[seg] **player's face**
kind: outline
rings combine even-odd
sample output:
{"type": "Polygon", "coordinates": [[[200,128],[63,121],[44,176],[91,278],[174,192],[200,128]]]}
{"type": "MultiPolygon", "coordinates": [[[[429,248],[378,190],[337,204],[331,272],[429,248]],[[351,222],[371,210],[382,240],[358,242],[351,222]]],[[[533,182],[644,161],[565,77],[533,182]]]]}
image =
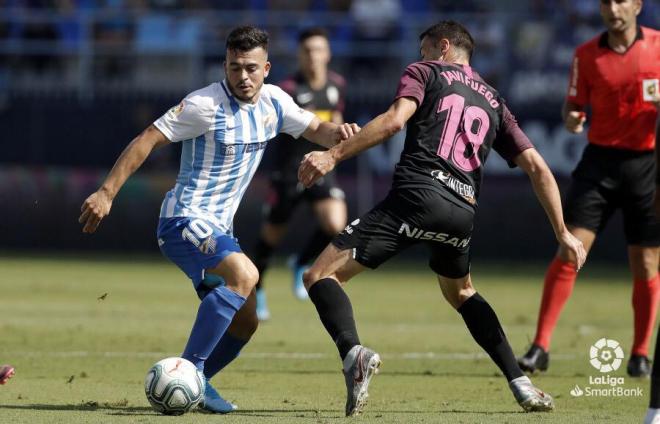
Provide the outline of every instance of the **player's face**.
{"type": "Polygon", "coordinates": [[[330,60],[331,54],[328,40],[322,36],[313,36],[308,38],[302,43],[300,45],[298,51],[298,57],[301,70],[308,72],[326,68],[330,60]]]}
{"type": "Polygon", "coordinates": [[[600,12],[605,25],[610,31],[619,32],[623,32],[631,26],[636,25],[636,17],[641,11],[641,0],[600,0],[600,12]]]}
{"type": "Polygon", "coordinates": [[[267,77],[271,66],[267,59],[267,53],[261,46],[248,51],[243,51],[227,50],[226,60],[224,64],[226,76],[229,88],[233,95],[242,101],[253,103],[257,101],[259,92],[263,85],[265,77],[267,77]]]}

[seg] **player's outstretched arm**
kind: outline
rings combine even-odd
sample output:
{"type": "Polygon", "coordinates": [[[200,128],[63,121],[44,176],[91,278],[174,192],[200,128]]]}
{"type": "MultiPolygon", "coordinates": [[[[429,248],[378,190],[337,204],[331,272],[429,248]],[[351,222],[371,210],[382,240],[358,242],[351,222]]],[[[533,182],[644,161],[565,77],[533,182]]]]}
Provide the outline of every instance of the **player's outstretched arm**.
{"type": "Polygon", "coordinates": [[[101,220],[109,214],[113,199],[130,175],[137,170],[155,148],[169,143],[169,141],[161,131],[151,125],[139,135],[124,149],[100,188],[86,199],[81,207],[81,214],[79,218],[79,223],[83,224],[83,233],[92,233],[96,231],[101,220]]]}
{"type": "Polygon", "coordinates": [[[569,232],[564,222],[560,195],[556,181],[552,173],[546,163],[537,151],[533,147],[525,150],[516,157],[514,161],[520,168],[524,170],[529,177],[534,189],[536,195],[543,207],[553,228],[557,241],[570,252],[572,252],[576,260],[575,267],[579,270],[586,259],[586,252],[582,243],[569,232]]]}
{"type": "Polygon", "coordinates": [[[347,140],[338,144],[324,152],[312,152],[306,155],[301,163],[298,173],[299,181],[309,188],[317,180],[332,170],[339,163],[369,148],[382,142],[400,131],[417,109],[417,102],[411,98],[403,97],[396,100],[388,110],[371,121],[358,133],[347,140]]]}
{"type": "Polygon", "coordinates": [[[338,124],[331,122],[325,122],[316,117],[315,117],[306,128],[302,135],[304,138],[314,143],[327,148],[330,148],[349,138],[360,131],[360,127],[354,123],[346,123],[338,124]]]}

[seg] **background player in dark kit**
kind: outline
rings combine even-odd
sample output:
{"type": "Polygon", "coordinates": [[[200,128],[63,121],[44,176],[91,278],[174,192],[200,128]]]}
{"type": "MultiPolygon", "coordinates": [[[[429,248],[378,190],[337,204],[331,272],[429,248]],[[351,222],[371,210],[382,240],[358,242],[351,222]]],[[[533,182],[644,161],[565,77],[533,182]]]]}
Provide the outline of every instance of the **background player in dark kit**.
{"type": "MultiPolygon", "coordinates": [[[[302,274],[312,260],[317,257],[333,236],[345,227],[347,212],[343,190],[338,186],[333,173],[326,175],[308,189],[297,181],[297,169],[304,155],[314,150],[313,144],[304,140],[297,140],[285,134],[280,134],[273,143],[275,158],[268,201],[265,211],[265,221],[252,256],[260,275],[257,291],[257,315],[261,321],[270,318],[263,282],[263,278],[274,250],[287,231],[288,223],[297,206],[303,201],[308,203],[317,219],[319,225],[299,254],[290,258],[289,263],[293,273],[293,293],[300,299],[307,299],[307,293],[302,282],[302,274]]],[[[301,32],[298,39],[298,71],[277,85],[286,92],[303,108],[316,114],[321,120],[343,124],[345,81],[340,75],[328,69],[331,53],[327,32],[324,28],[312,27],[301,32]]]]}

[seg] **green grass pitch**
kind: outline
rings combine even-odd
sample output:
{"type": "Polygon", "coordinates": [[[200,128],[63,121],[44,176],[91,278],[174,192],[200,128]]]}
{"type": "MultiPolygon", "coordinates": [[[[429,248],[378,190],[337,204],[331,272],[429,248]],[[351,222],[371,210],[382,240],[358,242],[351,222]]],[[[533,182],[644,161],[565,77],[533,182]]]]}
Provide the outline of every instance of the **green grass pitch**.
{"type": "MultiPolygon", "coordinates": [[[[0,423],[333,423],[346,422],[343,416],[345,390],[336,351],[320,322],[311,303],[295,300],[291,294],[287,269],[278,265],[265,276],[273,320],[262,324],[243,354],[213,381],[222,394],[239,405],[240,410],[228,416],[213,416],[195,412],[179,417],[159,416],[150,409],[142,388],[146,371],[157,359],[180,354],[196,312],[197,298],[181,271],[159,257],[104,258],[91,256],[5,256],[0,259],[0,362],[16,365],[17,375],[0,389],[0,423]]],[[[632,336],[631,283],[623,264],[609,269],[587,264],[555,333],[550,372],[532,377],[536,384],[556,397],[556,412],[545,414],[523,414],[496,368],[472,340],[459,315],[444,301],[432,274],[421,259],[417,264],[393,263],[355,278],[348,286],[363,343],[379,351],[384,359],[380,374],[372,382],[368,407],[355,421],[365,423],[641,423],[648,400],[648,380],[626,379],[625,388],[642,387],[643,397],[573,397],[568,392],[577,385],[584,388],[590,375],[600,375],[589,363],[589,346],[602,336],[620,341],[627,356],[632,336]]],[[[473,263],[474,285],[496,310],[517,355],[523,351],[533,336],[544,266],[489,265],[473,263]]],[[[625,364],[614,374],[625,376],[625,364]]]]}

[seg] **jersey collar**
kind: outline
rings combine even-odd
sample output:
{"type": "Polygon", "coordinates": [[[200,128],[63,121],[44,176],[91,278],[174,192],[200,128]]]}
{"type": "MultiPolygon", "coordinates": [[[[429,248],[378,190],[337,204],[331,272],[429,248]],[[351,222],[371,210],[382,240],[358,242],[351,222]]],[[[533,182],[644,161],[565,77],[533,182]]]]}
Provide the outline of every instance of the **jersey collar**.
{"type": "MultiPolygon", "coordinates": [[[[608,32],[606,31],[601,34],[601,35],[599,39],[598,46],[601,48],[605,48],[614,51],[609,45],[608,42],[608,32]]],[[[643,40],[644,38],[643,32],[641,28],[638,24],[637,29],[637,33],[635,39],[631,45],[630,45],[626,51],[630,50],[635,43],[639,40],[643,40]]]]}

